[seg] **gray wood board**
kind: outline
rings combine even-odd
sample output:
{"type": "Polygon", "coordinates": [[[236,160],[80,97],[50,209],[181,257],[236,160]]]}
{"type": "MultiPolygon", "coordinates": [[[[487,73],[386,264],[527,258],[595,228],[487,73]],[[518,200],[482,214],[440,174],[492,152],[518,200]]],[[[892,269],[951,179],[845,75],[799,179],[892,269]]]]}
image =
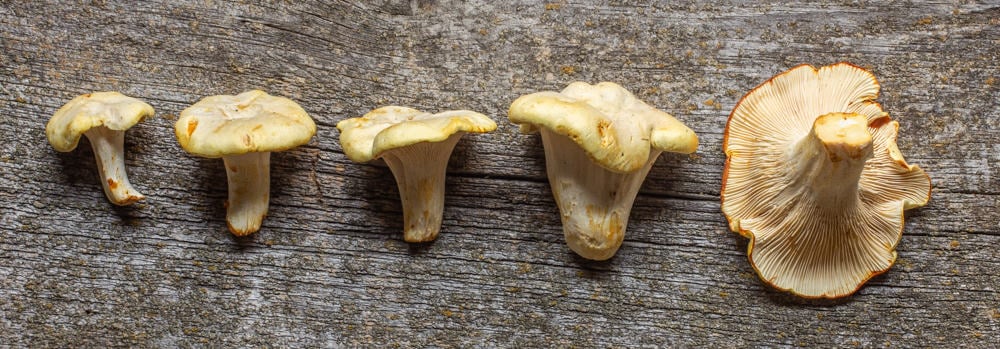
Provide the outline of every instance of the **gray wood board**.
{"type": "Polygon", "coordinates": [[[0,343],[15,346],[445,346],[735,346],[995,347],[1000,335],[1000,223],[997,212],[1000,202],[1000,5],[996,2],[715,2],[711,3],[475,1],[352,2],[276,1],[268,3],[219,1],[81,2],[0,0],[0,343]],[[743,94],[775,74],[805,62],[819,66],[846,60],[873,70],[883,87],[879,102],[901,124],[899,146],[909,162],[927,169],[934,186],[930,204],[908,212],[897,265],[849,298],[832,302],[805,301],[765,287],[746,260],[746,240],[728,230],[718,200],[724,158],[720,145],[728,113],[743,94]],[[563,242],[559,217],[549,190],[539,136],[521,134],[506,119],[506,109],[517,96],[541,90],[558,90],[575,80],[618,82],[652,105],[676,115],[700,135],[701,145],[694,156],[662,155],[636,200],[623,247],[610,262],[596,263],[576,258],[563,242]],[[261,232],[247,239],[232,238],[224,226],[226,179],[220,160],[191,157],[177,145],[172,128],[178,112],[205,95],[236,93],[256,87],[297,100],[314,117],[320,129],[311,144],[272,156],[272,205],[261,232]],[[412,246],[401,241],[401,210],[392,176],[383,165],[350,163],[339,148],[336,122],[391,103],[430,111],[465,108],[488,114],[501,125],[494,134],[465,136],[450,161],[443,230],[436,243],[412,246]],[[149,101],[158,114],[127,132],[127,163],[131,180],[149,199],[128,208],[113,207],[103,196],[88,143],[71,153],[57,153],[46,142],[43,126],[55,110],[75,95],[112,89],[149,101]]]}

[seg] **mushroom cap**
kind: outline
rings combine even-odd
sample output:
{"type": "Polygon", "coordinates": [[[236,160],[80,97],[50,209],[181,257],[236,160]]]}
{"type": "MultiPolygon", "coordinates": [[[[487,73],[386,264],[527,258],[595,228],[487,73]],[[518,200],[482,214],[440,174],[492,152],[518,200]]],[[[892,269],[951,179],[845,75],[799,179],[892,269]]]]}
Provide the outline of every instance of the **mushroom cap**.
{"type": "Polygon", "coordinates": [[[64,152],[71,151],[77,147],[81,135],[92,128],[102,126],[115,131],[125,131],[141,121],[146,117],[155,114],[152,106],[138,99],[126,96],[117,92],[94,92],[75,97],[56,111],[46,126],[46,135],[50,143],[57,151],[64,152]]]}
{"type": "Polygon", "coordinates": [[[485,133],[495,130],[497,126],[495,122],[485,115],[476,112],[465,110],[448,111],[432,114],[411,108],[396,106],[386,106],[374,110],[361,117],[348,119],[338,122],[337,127],[341,132],[340,141],[345,154],[352,160],[358,162],[366,162],[381,157],[384,152],[422,142],[440,142],[459,132],[485,133]]]}
{"type": "MultiPolygon", "coordinates": [[[[930,181],[924,170],[906,163],[896,145],[897,126],[874,100],[879,94],[879,84],[870,72],[848,63],[842,63],[816,69],[808,65],[801,65],[778,75],[754,89],[742,98],[729,117],[723,143],[727,159],[723,176],[722,207],[731,229],[751,239],[748,249],[750,262],[761,278],[774,287],[808,298],[835,298],[850,295],[869,279],[888,270],[896,259],[895,247],[901,238],[904,210],[925,205],[930,197],[930,181]],[[867,132],[870,136],[872,156],[856,166],[862,167],[856,189],[845,202],[829,202],[804,186],[809,180],[790,175],[803,165],[791,159],[790,154],[795,145],[817,127],[820,137],[841,137],[845,135],[829,133],[819,116],[856,114],[867,118],[867,132]]],[[[863,139],[839,139],[846,144],[866,144],[863,139]]],[[[841,160],[833,155],[833,163],[841,160]]]]}
{"type": "Polygon", "coordinates": [[[316,125],[310,116],[295,102],[287,98],[270,95],[260,90],[252,90],[236,95],[220,95],[206,97],[182,111],[175,125],[175,132],[178,142],[187,152],[204,157],[212,158],[256,152],[270,152],[287,150],[308,142],[316,132],[316,125]]]}
{"type": "Polygon", "coordinates": [[[698,139],[694,132],[669,114],[651,107],[617,84],[609,82],[603,82],[593,85],[582,82],[573,82],[560,92],[540,92],[522,96],[511,104],[508,114],[511,121],[520,125],[522,132],[535,132],[540,126],[571,139],[582,148],[595,162],[611,171],[622,173],[632,172],[642,168],[649,159],[651,147],[662,151],[688,154],[696,151],[698,139]]]}

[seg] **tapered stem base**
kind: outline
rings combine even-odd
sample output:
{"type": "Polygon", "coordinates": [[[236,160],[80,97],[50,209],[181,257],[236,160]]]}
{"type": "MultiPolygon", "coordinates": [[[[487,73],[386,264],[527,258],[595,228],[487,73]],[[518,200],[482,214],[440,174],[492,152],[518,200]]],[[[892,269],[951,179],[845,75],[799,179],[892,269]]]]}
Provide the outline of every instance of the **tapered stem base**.
{"type": "Polygon", "coordinates": [[[545,129],[540,129],[545,152],[547,173],[555,200],[560,210],[566,242],[570,249],[585,258],[595,260],[606,260],[612,258],[622,244],[633,202],[645,178],[661,151],[652,150],[644,167],[629,173],[619,173],[607,170],[592,161],[582,148],[566,137],[545,129]]]}
{"type": "Polygon", "coordinates": [[[447,163],[451,153],[463,133],[458,133],[441,142],[424,142],[388,151],[382,156],[395,178],[399,189],[404,219],[404,240],[408,242],[425,242],[435,240],[441,228],[444,204],[444,191],[447,163]]]}
{"type": "Polygon", "coordinates": [[[227,203],[227,224],[230,231],[237,236],[244,236],[258,231],[268,210],[269,200],[269,166],[270,152],[259,152],[223,157],[227,174],[229,195],[227,203]]]}
{"type": "Polygon", "coordinates": [[[92,128],[84,133],[92,146],[103,188],[107,197],[113,204],[122,206],[129,205],[145,198],[145,196],[138,192],[131,184],[126,174],[124,159],[124,131],[115,131],[102,126],[92,128]]]}
{"type": "MultiPolygon", "coordinates": [[[[795,164],[791,178],[804,184],[800,190],[811,191],[808,195],[818,197],[817,202],[834,211],[840,211],[857,203],[860,194],[858,190],[860,178],[866,162],[873,156],[872,136],[868,130],[867,119],[863,116],[851,113],[831,113],[820,116],[815,120],[812,131],[795,145],[789,163],[795,164]]],[[[783,193],[786,196],[799,191],[789,190],[783,193]]],[[[779,200],[792,199],[781,196],[779,200]]]]}

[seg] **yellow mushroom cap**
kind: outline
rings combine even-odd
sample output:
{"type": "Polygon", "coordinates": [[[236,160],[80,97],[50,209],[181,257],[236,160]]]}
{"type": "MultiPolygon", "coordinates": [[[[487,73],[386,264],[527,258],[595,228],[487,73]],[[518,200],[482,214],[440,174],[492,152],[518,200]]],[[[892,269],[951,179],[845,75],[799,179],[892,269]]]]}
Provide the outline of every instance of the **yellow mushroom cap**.
{"type": "Polygon", "coordinates": [[[722,146],[728,158],[723,176],[722,209],[733,230],[751,239],[748,249],[750,262],[763,280],[775,287],[808,298],[835,298],[850,295],[869,279],[888,270],[896,259],[895,248],[902,235],[904,210],[925,205],[929,201],[930,181],[923,169],[906,163],[896,145],[897,126],[874,100],[878,96],[879,84],[870,72],[845,62],[816,69],[808,65],[799,66],[773,77],[744,96],[730,115],[722,146]]]}
{"type": "Polygon", "coordinates": [[[154,110],[152,106],[138,99],[126,96],[117,92],[94,92],[76,97],[57,110],[46,126],[46,135],[50,143],[57,151],[64,152],[71,151],[77,147],[80,138],[83,133],[95,127],[103,126],[115,131],[124,131],[130,128],[145,118],[154,114],[154,110]]]}
{"type": "Polygon", "coordinates": [[[416,109],[397,106],[386,106],[372,111],[361,117],[348,119],[338,122],[337,127],[341,132],[340,141],[345,154],[353,161],[364,162],[379,158],[384,152],[422,142],[440,142],[459,132],[483,133],[494,131],[498,125],[484,114],[466,110],[449,111],[433,114],[422,112],[416,109]]]}
{"type": "Polygon", "coordinates": [[[256,152],[270,152],[287,150],[308,142],[316,132],[316,126],[312,118],[296,103],[288,98],[273,96],[259,90],[252,90],[236,95],[220,95],[206,97],[182,111],[175,125],[175,134],[180,145],[189,153],[205,157],[212,158],[256,152]]]}
{"type": "Polygon", "coordinates": [[[513,102],[508,113],[510,121],[521,125],[522,132],[535,132],[540,126],[572,139],[597,163],[611,171],[622,173],[633,172],[643,167],[649,159],[651,147],[663,151],[688,154],[695,151],[699,140],[693,131],[669,114],[649,106],[622,87],[614,83],[604,82],[593,85],[582,82],[573,82],[559,93],[548,91],[522,96],[513,102]]]}

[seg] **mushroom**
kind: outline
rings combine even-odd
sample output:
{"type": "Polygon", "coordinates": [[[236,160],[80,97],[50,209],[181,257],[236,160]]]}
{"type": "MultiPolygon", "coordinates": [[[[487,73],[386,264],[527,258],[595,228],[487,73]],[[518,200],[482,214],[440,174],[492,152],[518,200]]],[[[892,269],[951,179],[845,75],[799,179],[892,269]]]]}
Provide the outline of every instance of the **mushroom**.
{"type": "Polygon", "coordinates": [[[296,103],[288,98],[273,96],[259,90],[252,90],[234,96],[224,95],[206,97],[181,112],[175,126],[175,133],[180,146],[191,154],[208,158],[223,158],[228,180],[227,224],[230,231],[237,236],[244,236],[258,231],[268,209],[270,176],[269,171],[270,153],[292,149],[309,141],[316,132],[316,125],[310,116],[296,103]]]}
{"type": "Polygon", "coordinates": [[[895,247],[901,238],[904,211],[928,203],[931,185],[928,176],[917,166],[907,164],[895,143],[898,127],[874,100],[879,94],[879,84],[870,72],[850,64],[841,63],[817,69],[808,65],[801,65],[774,77],[752,90],[741,99],[729,117],[723,143],[727,160],[723,176],[722,209],[732,230],[750,239],[747,257],[761,279],[776,288],[807,298],[837,298],[852,294],[869,279],[888,270],[896,259],[895,247]]]}
{"type": "Polygon", "coordinates": [[[126,96],[117,92],[95,92],[78,96],[57,110],[46,126],[46,135],[51,145],[59,152],[68,152],[74,150],[77,146],[81,135],[86,136],[91,144],[97,163],[102,185],[107,198],[115,205],[128,205],[145,198],[131,184],[125,171],[124,154],[124,137],[125,131],[144,119],[154,114],[154,109],[148,104],[138,99],[126,96]]]}
{"type": "Polygon", "coordinates": [[[432,114],[406,107],[386,106],[372,111],[361,117],[340,121],[337,126],[341,133],[340,141],[346,156],[356,162],[367,162],[381,158],[388,165],[396,180],[402,203],[404,223],[404,240],[408,242],[425,242],[435,240],[440,230],[443,212],[444,190],[447,162],[456,144],[466,132],[483,133],[495,130],[497,126],[494,121],[482,114],[466,110],[448,111],[432,114]]]}
{"type": "Polygon", "coordinates": [[[651,107],[617,84],[605,81],[593,86],[583,82],[574,82],[560,92],[541,92],[522,96],[513,102],[508,113],[511,121],[520,125],[523,133],[540,132],[545,154],[547,173],[555,200],[560,210],[566,242],[571,249],[584,258],[595,260],[605,260],[611,258],[622,244],[631,208],[640,187],[655,160],[663,151],[688,154],[697,150],[698,138],[694,132],[669,114],[651,107]]]}

